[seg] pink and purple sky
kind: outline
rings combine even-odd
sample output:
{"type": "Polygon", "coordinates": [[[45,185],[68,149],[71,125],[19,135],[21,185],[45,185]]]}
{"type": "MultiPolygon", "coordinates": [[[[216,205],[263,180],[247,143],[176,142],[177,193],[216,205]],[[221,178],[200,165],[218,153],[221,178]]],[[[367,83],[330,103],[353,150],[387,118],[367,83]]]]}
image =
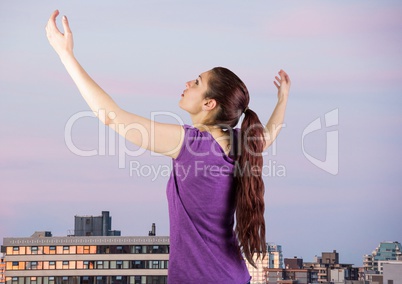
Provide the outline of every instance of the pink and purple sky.
{"type": "Polygon", "coordinates": [[[275,75],[282,67],[292,78],[292,87],[284,127],[274,148],[269,149],[266,159],[266,205],[267,241],[282,245],[284,257],[298,256],[309,262],[323,251],[337,250],[343,263],[362,264],[362,254],[369,254],[382,240],[402,241],[401,215],[402,146],[402,3],[397,1],[115,1],[0,1],[0,89],[1,98],[0,179],[0,243],[3,237],[26,237],[39,230],[50,230],[55,237],[73,233],[74,215],[99,215],[103,209],[111,212],[114,229],[121,230],[123,235],[146,235],[152,223],[156,223],[158,235],[169,235],[165,188],[170,159],[149,154],[133,155],[136,147],[127,145],[127,155],[118,157],[125,148],[112,131],[98,130],[98,120],[85,114],[89,109],[46,39],[44,27],[50,14],[56,9],[69,18],[75,41],[75,55],[94,79],[126,110],[162,121],[190,123],[189,116],[177,106],[186,81],[215,66],[225,66],[237,73],[248,86],[251,96],[250,107],[258,113],[263,122],[268,119],[276,102],[276,89],[272,82],[275,75]],[[71,142],[79,150],[96,150],[97,154],[85,157],[72,152],[71,142]],[[337,173],[327,173],[317,160],[331,164],[337,173]],[[309,124],[320,121],[320,129],[309,132],[309,124]],[[337,116],[328,123],[324,116],[333,110],[337,116]],[[161,171],[156,176],[151,169],[161,171]],[[106,144],[105,156],[101,153],[106,144]],[[123,168],[118,164],[124,159],[123,168]]]}

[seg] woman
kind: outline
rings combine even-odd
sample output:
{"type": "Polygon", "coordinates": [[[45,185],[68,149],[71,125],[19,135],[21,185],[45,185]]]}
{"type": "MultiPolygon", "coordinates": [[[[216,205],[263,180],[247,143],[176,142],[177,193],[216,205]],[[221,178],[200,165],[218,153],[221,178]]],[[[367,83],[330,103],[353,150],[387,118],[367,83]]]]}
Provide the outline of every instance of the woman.
{"type": "Polygon", "coordinates": [[[170,224],[170,250],[168,279],[169,283],[247,283],[251,280],[242,255],[254,266],[253,255],[264,257],[266,250],[264,211],[264,186],[262,178],[262,153],[276,138],[283,122],[290,85],[290,80],[287,74],[281,70],[274,83],[278,90],[278,102],[265,128],[260,122],[256,114],[248,108],[249,96],[246,86],[235,74],[226,68],[218,67],[201,74],[195,79],[186,83],[179,105],[190,114],[194,126],[158,123],[123,110],[94,82],[80,65],[73,55],[73,38],[66,16],[62,20],[64,35],[59,31],[56,24],[56,18],[60,12],[56,10],[51,16],[46,27],[47,37],[84,98],[93,111],[97,114],[102,110],[107,116],[98,116],[102,121],[134,144],[152,151],[169,156],[173,159],[173,169],[167,188],[170,224]],[[143,131],[128,131],[126,126],[132,124],[139,126],[143,131]],[[240,130],[234,129],[243,113],[244,117],[240,130]],[[233,232],[234,216],[236,216],[236,226],[233,232]]]}

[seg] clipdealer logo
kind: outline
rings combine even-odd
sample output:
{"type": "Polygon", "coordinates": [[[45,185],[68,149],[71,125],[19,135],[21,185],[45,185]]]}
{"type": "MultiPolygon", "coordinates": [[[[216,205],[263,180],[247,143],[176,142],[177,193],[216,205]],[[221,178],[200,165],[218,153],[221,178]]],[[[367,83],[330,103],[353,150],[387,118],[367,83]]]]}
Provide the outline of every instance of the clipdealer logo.
{"type": "Polygon", "coordinates": [[[339,120],[339,112],[338,108],[330,111],[325,114],[325,128],[329,130],[326,131],[326,147],[325,160],[320,160],[306,152],[304,140],[306,136],[318,130],[324,129],[320,117],[311,122],[304,130],[302,136],[301,142],[302,146],[302,150],[305,157],[313,164],[324,171],[329,173],[333,175],[337,175],[339,171],[339,139],[338,130],[331,130],[334,126],[338,126],[339,120]]]}

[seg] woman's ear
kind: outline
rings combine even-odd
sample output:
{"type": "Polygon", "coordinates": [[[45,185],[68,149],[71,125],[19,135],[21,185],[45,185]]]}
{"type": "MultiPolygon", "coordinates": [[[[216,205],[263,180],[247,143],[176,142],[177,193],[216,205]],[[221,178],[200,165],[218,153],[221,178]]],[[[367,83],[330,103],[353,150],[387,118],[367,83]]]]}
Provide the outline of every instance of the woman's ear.
{"type": "Polygon", "coordinates": [[[205,99],[203,104],[202,109],[204,111],[210,111],[216,108],[217,104],[215,99],[205,99]]]}

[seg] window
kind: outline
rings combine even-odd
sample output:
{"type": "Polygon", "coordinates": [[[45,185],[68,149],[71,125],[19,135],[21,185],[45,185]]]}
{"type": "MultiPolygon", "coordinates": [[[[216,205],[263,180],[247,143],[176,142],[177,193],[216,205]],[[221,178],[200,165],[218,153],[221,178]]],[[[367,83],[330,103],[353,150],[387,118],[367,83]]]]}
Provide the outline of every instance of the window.
{"type": "Polygon", "coordinates": [[[107,253],[106,254],[110,253],[110,247],[108,246],[100,245],[98,246],[97,247],[97,252],[95,253],[99,254],[103,254],[107,253]]]}
{"type": "Polygon", "coordinates": [[[103,269],[103,261],[97,261],[96,264],[96,268],[99,269],[103,269]]]}
{"type": "Polygon", "coordinates": [[[12,264],[12,268],[10,269],[14,270],[17,270],[19,265],[19,262],[17,261],[13,261],[12,264]]]}
{"type": "Polygon", "coordinates": [[[93,269],[94,267],[94,261],[83,261],[83,269],[93,269]]]}
{"type": "Polygon", "coordinates": [[[69,249],[70,251],[70,247],[68,246],[63,246],[63,252],[61,253],[65,254],[69,254],[70,253],[69,249]]]}
{"type": "Polygon", "coordinates": [[[16,246],[15,246],[13,247],[12,248],[12,253],[10,253],[15,255],[16,254],[24,254],[22,253],[24,252],[20,251],[20,247],[16,246]]]}
{"type": "Polygon", "coordinates": [[[35,261],[33,261],[29,264],[31,265],[31,269],[37,269],[37,267],[38,263],[35,261]]]}
{"type": "Polygon", "coordinates": [[[55,268],[56,264],[55,261],[49,261],[49,269],[55,269],[56,267],[55,268]]]}
{"type": "Polygon", "coordinates": [[[97,275],[95,284],[106,284],[107,282],[106,278],[107,280],[107,277],[105,276],[98,276],[97,275]]]}
{"type": "Polygon", "coordinates": [[[32,246],[31,249],[31,254],[38,254],[38,247],[36,246],[32,246]]]}
{"type": "Polygon", "coordinates": [[[135,246],[134,253],[138,254],[142,253],[142,246],[135,246]]]}
{"type": "Polygon", "coordinates": [[[54,246],[49,246],[49,254],[56,254],[56,247],[54,246]]]}
{"type": "Polygon", "coordinates": [[[90,247],[88,246],[84,246],[83,249],[83,253],[85,254],[89,254],[90,252],[90,247]]]}
{"type": "Polygon", "coordinates": [[[126,277],[120,276],[112,276],[112,283],[116,284],[125,283],[127,282],[127,277],[125,276],[126,277]]]}
{"type": "Polygon", "coordinates": [[[62,269],[69,269],[69,261],[63,261],[62,264],[62,269]]]}
{"type": "Polygon", "coordinates": [[[131,262],[132,267],[130,268],[135,269],[141,269],[145,268],[145,261],[137,260],[131,262]]]}
{"type": "Polygon", "coordinates": [[[116,261],[116,268],[118,269],[122,269],[122,261],[116,261]]]}
{"type": "Polygon", "coordinates": [[[158,269],[159,267],[159,261],[152,261],[152,268],[154,269],[158,269]]]}

